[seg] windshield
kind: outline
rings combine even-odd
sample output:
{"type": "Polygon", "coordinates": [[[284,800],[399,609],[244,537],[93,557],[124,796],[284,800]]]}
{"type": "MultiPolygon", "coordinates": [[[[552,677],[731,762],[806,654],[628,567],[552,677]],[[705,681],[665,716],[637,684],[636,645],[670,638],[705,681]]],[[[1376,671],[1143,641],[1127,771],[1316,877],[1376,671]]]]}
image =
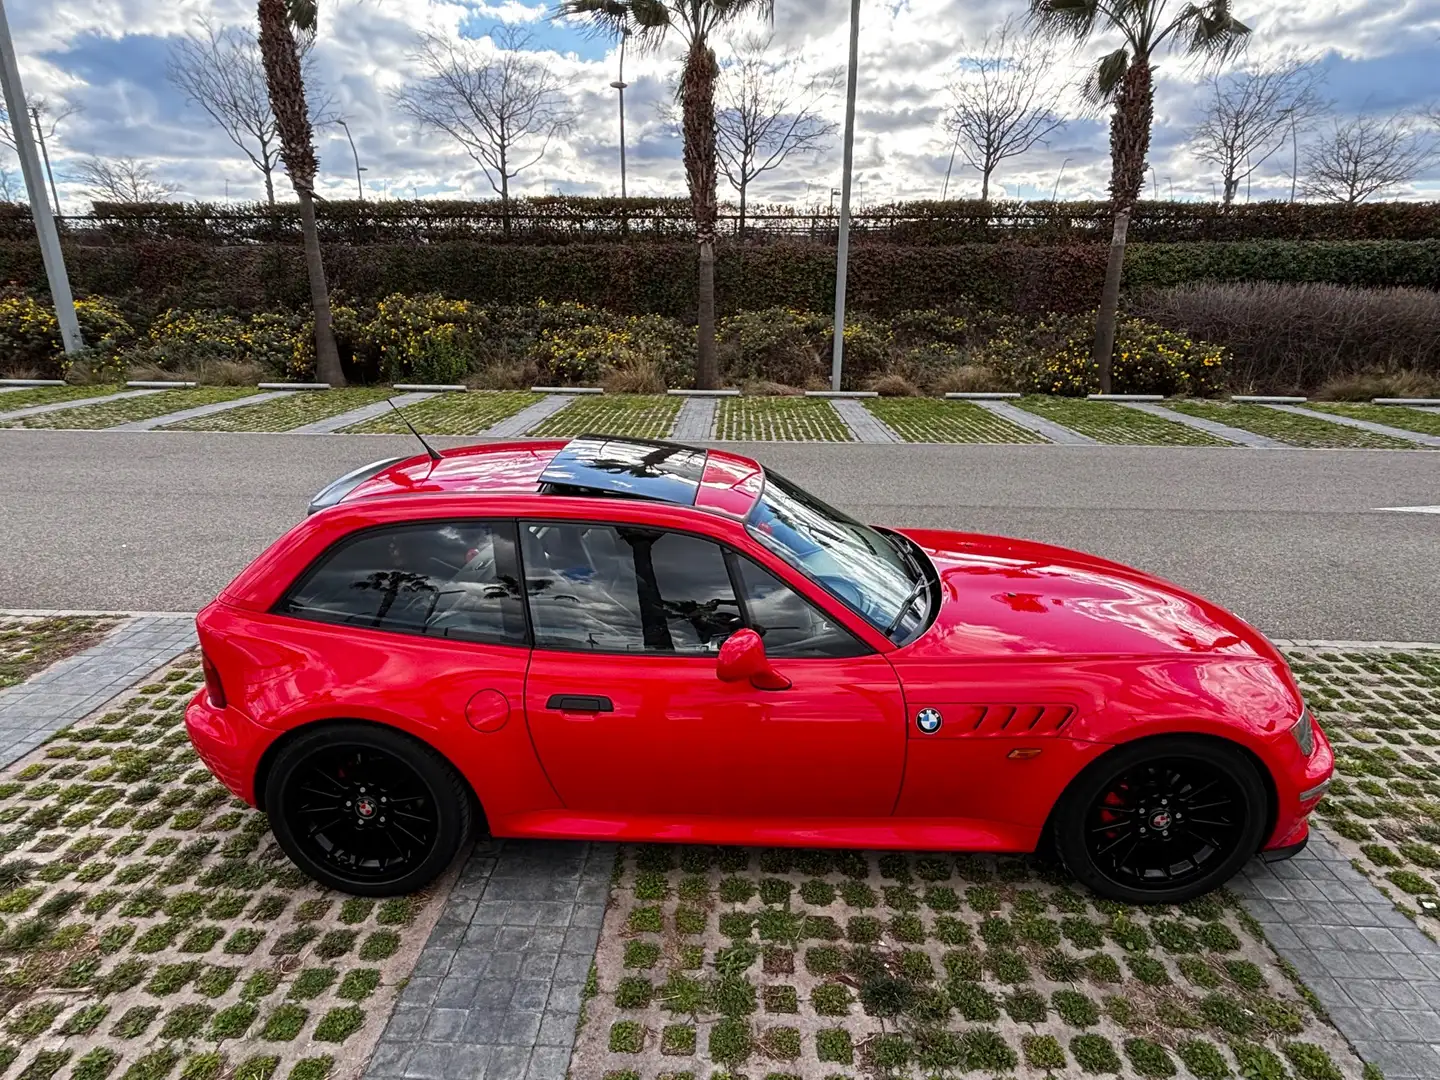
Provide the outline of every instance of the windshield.
{"type": "MultiPolygon", "coordinates": [[[[879,532],[846,516],[773,472],[767,472],[765,486],[747,521],[751,535],[791,564],[802,571],[883,632],[908,629],[914,610],[925,595],[925,572],[905,550],[879,532]]],[[[922,622],[927,608],[922,604],[914,618],[922,622]]]]}

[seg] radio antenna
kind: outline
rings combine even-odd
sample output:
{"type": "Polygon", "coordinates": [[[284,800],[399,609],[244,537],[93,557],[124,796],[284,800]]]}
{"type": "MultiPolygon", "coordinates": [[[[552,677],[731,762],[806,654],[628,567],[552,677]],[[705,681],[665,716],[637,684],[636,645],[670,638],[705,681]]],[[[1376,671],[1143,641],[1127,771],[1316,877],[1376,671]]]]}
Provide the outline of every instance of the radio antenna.
{"type": "Polygon", "coordinates": [[[401,409],[395,404],[394,400],[387,398],[387,402],[395,410],[407,427],[424,448],[432,463],[441,461],[442,455],[431,446],[421,435],[401,409]]]}

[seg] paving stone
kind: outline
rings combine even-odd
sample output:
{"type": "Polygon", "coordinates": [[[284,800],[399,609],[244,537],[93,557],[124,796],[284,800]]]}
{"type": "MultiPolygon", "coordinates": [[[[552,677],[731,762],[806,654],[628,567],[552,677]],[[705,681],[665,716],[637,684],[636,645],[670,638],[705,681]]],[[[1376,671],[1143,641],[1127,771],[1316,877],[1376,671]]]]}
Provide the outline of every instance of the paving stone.
{"type": "Polygon", "coordinates": [[[548,418],[575,401],[577,396],[569,394],[552,394],[512,415],[499,421],[481,433],[482,437],[504,438],[524,435],[548,418]]]}
{"type": "Polygon", "coordinates": [[[713,397],[695,396],[685,399],[678,414],[672,431],[671,438],[678,441],[704,441],[713,438],[718,399],[713,397]]]}
{"type": "Polygon", "coordinates": [[[867,409],[860,400],[842,399],[831,399],[830,403],[843,422],[850,430],[855,440],[864,443],[896,443],[905,441],[878,417],[867,409]]]}
{"type": "Polygon", "coordinates": [[[1159,404],[1133,401],[1119,402],[1130,408],[1199,430],[1237,444],[1253,448],[1284,448],[1289,445],[1284,442],[1215,421],[1168,409],[1159,404]]]}
{"type": "Polygon", "coordinates": [[[974,404],[1016,425],[1036,433],[1053,443],[1064,445],[1095,445],[1095,439],[1003,401],[975,400],[974,404]]]}

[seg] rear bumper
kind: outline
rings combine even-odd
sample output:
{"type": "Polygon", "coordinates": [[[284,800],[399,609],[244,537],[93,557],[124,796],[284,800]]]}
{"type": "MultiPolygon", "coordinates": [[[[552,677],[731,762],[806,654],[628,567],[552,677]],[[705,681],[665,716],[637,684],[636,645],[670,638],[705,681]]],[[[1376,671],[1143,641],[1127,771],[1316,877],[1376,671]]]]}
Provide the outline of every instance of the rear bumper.
{"type": "Polygon", "coordinates": [[[206,766],[231,792],[251,805],[256,805],[254,783],[260,758],[271,740],[270,733],[256,725],[234,707],[219,709],[210,704],[208,692],[202,687],[185,711],[186,730],[192,744],[206,766]]]}

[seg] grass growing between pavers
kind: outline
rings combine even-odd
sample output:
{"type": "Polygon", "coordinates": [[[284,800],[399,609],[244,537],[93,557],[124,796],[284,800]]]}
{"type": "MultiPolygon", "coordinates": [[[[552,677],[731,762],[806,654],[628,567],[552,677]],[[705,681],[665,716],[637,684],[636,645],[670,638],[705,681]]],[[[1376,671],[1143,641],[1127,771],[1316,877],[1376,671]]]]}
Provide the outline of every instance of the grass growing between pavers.
{"type": "Polygon", "coordinates": [[[258,389],[251,387],[211,387],[207,386],[166,391],[159,393],[42,414],[13,422],[18,426],[33,428],[102,429],[126,423],[150,419],[201,406],[236,400],[259,393],[258,389]]]}
{"type": "Polygon", "coordinates": [[[907,442],[942,443],[1037,443],[1046,441],[1038,435],[1018,426],[972,403],[961,400],[940,400],[929,398],[897,398],[866,399],[864,406],[907,442]]]}
{"type": "Polygon", "coordinates": [[[1338,1032],[1314,1011],[1229,893],[1220,892],[1179,907],[1136,908],[1094,899],[1025,860],[942,854],[650,846],[628,849],[617,874],[570,1075],[621,1080],[729,1076],[801,1078],[930,1077],[967,1073],[1034,1078],[1119,1073],[1126,1077],[1361,1077],[1363,1067],[1338,1032]]]}
{"type": "Polygon", "coordinates": [[[1415,408],[1344,402],[1307,402],[1306,409],[1348,417],[1419,433],[1440,436],[1440,412],[1426,412],[1415,408]]]}
{"type": "Polygon", "coordinates": [[[1320,416],[1311,417],[1287,412],[1252,403],[1237,403],[1195,399],[1177,399],[1164,401],[1164,407],[1193,416],[1221,423],[1275,439],[1293,446],[1307,448],[1351,448],[1414,449],[1414,444],[1390,437],[1333,423],[1320,416]]]}
{"type": "Polygon", "coordinates": [[[0,413],[6,413],[33,406],[46,405],[67,401],[101,397],[125,391],[127,387],[116,385],[94,385],[34,387],[0,394],[0,413]]]}
{"type": "Polygon", "coordinates": [[[1018,407],[1103,443],[1112,444],[1224,446],[1233,445],[1217,436],[1116,403],[1054,397],[1028,396],[1015,402],[1018,407]]]}
{"type": "Polygon", "coordinates": [[[422,895],[380,902],[342,897],[311,884],[276,848],[264,817],[230,796],[202,766],[183,731],[182,710],[203,678],[193,654],[167,667],[104,711],[59,732],[42,748],[0,774],[0,1058],[10,1075],[43,1080],[62,1070],[79,1079],[212,1080],[224,1076],[260,1080],[321,1080],[329,1074],[358,1075],[431,926],[437,903],[422,895]]]}
{"type": "MultiPolygon", "coordinates": [[[[405,417],[423,434],[467,435],[481,432],[541,399],[542,395],[521,391],[443,393],[403,409],[405,417]]],[[[401,417],[392,410],[380,416],[345,429],[346,433],[384,433],[405,434],[409,431],[401,417]]]]}
{"type": "Polygon", "coordinates": [[[1440,938],[1440,650],[1350,650],[1310,648],[1288,650],[1299,683],[1332,743],[1336,756],[1336,779],[1317,810],[1324,826],[1358,867],[1434,937],[1440,938]]]}
{"type": "Polygon", "coordinates": [[[577,395],[573,402],[544,420],[527,434],[543,437],[571,437],[589,433],[648,438],[663,438],[671,432],[682,404],[682,399],[665,395],[606,395],[577,395]]]}
{"type": "Polygon", "coordinates": [[[827,399],[793,396],[743,396],[719,399],[715,437],[720,440],[810,441],[854,441],[851,433],[827,399]]]}
{"type": "Polygon", "coordinates": [[[0,616],[0,689],[16,684],[54,663],[89,647],[99,641],[122,620],[118,617],[42,616],[0,616]]]}
{"type": "Polygon", "coordinates": [[[164,430],[283,432],[340,414],[396,395],[395,390],[379,387],[352,387],[341,389],[297,392],[286,397],[237,408],[212,415],[165,426],[164,430]]]}

